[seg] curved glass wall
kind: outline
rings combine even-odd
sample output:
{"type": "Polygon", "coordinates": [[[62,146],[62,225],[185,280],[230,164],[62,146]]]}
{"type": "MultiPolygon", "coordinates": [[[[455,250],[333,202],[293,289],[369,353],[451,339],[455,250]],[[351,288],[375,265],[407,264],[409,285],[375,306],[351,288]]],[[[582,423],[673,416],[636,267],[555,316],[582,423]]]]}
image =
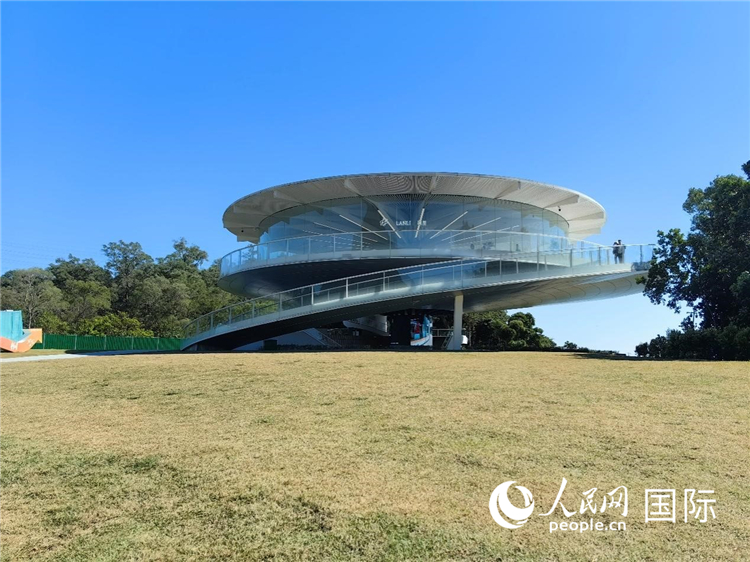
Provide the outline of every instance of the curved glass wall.
{"type": "MultiPolygon", "coordinates": [[[[262,234],[260,238],[260,244],[281,240],[316,235],[332,235],[338,233],[394,231],[412,231],[400,244],[406,246],[418,237],[414,233],[423,230],[436,231],[459,231],[508,232],[546,235],[552,237],[568,237],[568,223],[560,216],[552,211],[525,204],[501,200],[472,197],[435,195],[428,197],[402,196],[379,196],[366,199],[357,197],[301,206],[275,214],[261,222],[262,234]]],[[[369,234],[376,244],[378,239],[387,240],[381,235],[369,234]]],[[[444,236],[433,238],[436,247],[444,236]]]]}
{"type": "Polygon", "coordinates": [[[506,257],[522,261],[542,259],[546,255],[578,249],[590,249],[597,252],[608,247],[559,236],[508,231],[460,230],[421,230],[388,230],[312,235],[295,238],[286,238],[259,244],[253,244],[226,254],[221,261],[221,276],[252,268],[308,261],[375,258],[381,259],[402,258],[441,259],[468,258],[472,257],[490,259],[506,257]]]}

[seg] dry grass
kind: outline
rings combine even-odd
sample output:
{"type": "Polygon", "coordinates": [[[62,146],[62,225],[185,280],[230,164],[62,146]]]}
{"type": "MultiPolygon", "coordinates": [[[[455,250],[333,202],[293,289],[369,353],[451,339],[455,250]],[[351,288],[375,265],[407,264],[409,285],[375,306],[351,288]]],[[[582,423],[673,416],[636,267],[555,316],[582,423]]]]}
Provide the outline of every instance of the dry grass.
{"type": "Polygon", "coordinates": [[[82,360],[8,364],[2,367],[2,547],[7,559],[89,560],[268,559],[684,560],[739,560],[750,539],[748,468],[748,363],[612,361],[559,354],[405,353],[382,352],[164,355],[105,357],[82,360]],[[627,532],[548,533],[547,519],[535,516],[523,528],[509,532],[492,522],[487,507],[490,492],[505,480],[517,480],[532,490],[537,506],[549,508],[565,475],[569,508],[580,501],[580,493],[593,487],[606,491],[625,484],[631,493],[627,532]],[[709,523],[644,523],[644,488],[716,489],[717,519],[709,523]]]}

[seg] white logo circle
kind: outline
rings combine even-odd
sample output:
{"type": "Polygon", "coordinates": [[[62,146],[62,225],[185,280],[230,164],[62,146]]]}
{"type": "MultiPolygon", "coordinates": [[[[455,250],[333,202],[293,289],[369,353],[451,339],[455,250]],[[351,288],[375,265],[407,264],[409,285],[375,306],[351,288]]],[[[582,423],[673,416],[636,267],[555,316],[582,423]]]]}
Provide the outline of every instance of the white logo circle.
{"type": "Polygon", "coordinates": [[[525,508],[516,508],[510,501],[508,497],[508,489],[516,481],[508,481],[498,486],[492,493],[489,502],[489,509],[493,519],[502,527],[510,529],[515,529],[520,527],[527,522],[534,509],[534,502],[532,494],[528,489],[522,486],[514,486],[522,493],[525,503],[525,508]],[[509,519],[513,522],[510,522],[501,515],[500,511],[509,519]]]}

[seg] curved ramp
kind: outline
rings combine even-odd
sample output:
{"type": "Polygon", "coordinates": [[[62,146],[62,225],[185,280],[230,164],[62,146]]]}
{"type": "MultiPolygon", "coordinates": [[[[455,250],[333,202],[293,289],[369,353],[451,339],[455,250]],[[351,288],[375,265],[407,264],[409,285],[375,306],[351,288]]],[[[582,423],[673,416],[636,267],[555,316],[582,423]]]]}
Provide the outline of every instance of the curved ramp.
{"type": "MultiPolygon", "coordinates": [[[[601,257],[588,251],[557,253],[532,263],[525,255],[512,262],[499,260],[466,260],[387,270],[373,274],[354,276],[283,291],[220,309],[197,319],[187,326],[181,349],[231,349],[247,343],[329,323],[375,314],[380,314],[410,308],[452,309],[455,294],[463,294],[465,310],[470,311],[503,308],[523,308],[551,303],[593,299],[632,294],[641,290],[635,279],[645,275],[648,265],[641,248],[639,263],[601,263],[601,257]]],[[[647,253],[650,260],[650,245],[647,253]]]]}

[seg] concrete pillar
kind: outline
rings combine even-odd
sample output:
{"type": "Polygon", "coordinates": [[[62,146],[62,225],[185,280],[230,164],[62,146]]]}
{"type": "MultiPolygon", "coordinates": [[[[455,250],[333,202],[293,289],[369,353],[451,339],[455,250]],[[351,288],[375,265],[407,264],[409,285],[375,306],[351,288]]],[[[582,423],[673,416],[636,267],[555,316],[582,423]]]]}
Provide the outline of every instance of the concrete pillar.
{"type": "Polygon", "coordinates": [[[463,337],[462,330],[463,302],[464,297],[463,294],[457,294],[454,298],[454,310],[453,331],[453,335],[450,342],[449,350],[461,350],[462,341],[463,337]]]}

